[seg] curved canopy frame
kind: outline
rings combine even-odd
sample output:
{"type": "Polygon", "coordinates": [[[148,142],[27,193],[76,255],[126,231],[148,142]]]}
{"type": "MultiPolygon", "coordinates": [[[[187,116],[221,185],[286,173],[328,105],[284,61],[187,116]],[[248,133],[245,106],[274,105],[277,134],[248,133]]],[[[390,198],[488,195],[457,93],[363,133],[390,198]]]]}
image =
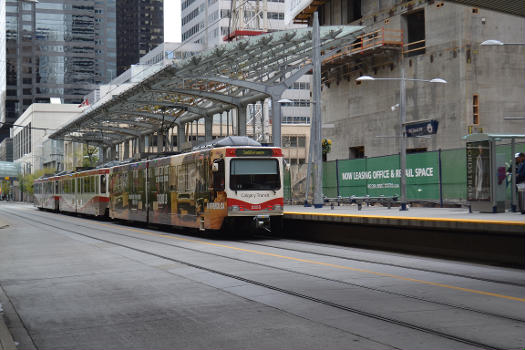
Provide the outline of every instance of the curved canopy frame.
{"type": "MultiPolygon", "coordinates": [[[[49,138],[87,142],[106,146],[120,143],[139,136],[164,131],[169,126],[181,126],[186,123],[203,118],[211,119],[214,115],[236,108],[245,108],[247,104],[272,98],[274,106],[284,90],[292,85],[294,81],[311,69],[312,35],[312,28],[303,28],[266,34],[240,41],[227,43],[183,60],[174,62],[159,68],[142,80],[134,84],[119,94],[88,107],[80,116],[52,134],[49,138]]],[[[320,28],[321,39],[320,50],[327,57],[343,47],[353,42],[358,35],[362,34],[362,26],[330,26],[320,28]]]]}

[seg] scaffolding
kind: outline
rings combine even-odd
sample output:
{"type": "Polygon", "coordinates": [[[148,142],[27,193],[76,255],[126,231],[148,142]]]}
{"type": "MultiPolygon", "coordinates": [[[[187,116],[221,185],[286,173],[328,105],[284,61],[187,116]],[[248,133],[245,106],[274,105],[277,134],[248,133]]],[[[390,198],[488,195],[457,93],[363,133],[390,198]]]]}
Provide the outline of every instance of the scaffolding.
{"type": "Polygon", "coordinates": [[[398,58],[400,54],[409,55],[420,52],[425,49],[425,40],[414,42],[404,44],[404,34],[402,30],[394,29],[390,29],[383,27],[374,31],[358,36],[354,42],[344,47],[335,54],[323,61],[323,73],[322,78],[323,84],[329,84],[334,81],[339,81],[343,79],[349,80],[351,75],[357,71],[369,68],[373,69],[379,66],[392,65],[398,58]],[[380,60],[381,56],[385,60],[380,60]]]}
{"type": "Polygon", "coordinates": [[[269,32],[268,31],[267,4],[267,0],[257,0],[253,1],[245,0],[231,0],[231,10],[229,32],[223,39],[225,41],[235,41],[250,36],[255,36],[269,32]]]}

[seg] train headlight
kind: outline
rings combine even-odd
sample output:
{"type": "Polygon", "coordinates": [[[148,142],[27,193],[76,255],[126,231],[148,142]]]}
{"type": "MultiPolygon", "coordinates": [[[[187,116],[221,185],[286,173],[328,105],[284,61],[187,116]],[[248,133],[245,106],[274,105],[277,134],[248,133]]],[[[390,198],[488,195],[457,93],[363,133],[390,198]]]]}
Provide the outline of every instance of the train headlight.
{"type": "Polygon", "coordinates": [[[277,211],[281,211],[283,210],[283,206],[278,204],[277,204],[273,206],[273,210],[277,211]]]}
{"type": "Polygon", "coordinates": [[[234,212],[238,212],[240,210],[239,206],[235,205],[234,205],[230,207],[230,211],[234,212]]]}

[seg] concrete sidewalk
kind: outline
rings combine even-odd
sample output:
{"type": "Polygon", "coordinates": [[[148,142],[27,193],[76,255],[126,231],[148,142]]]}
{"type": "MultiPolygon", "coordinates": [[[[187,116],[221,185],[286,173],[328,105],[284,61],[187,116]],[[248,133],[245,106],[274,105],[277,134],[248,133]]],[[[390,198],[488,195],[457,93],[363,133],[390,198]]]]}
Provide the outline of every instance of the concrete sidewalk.
{"type": "Polygon", "coordinates": [[[2,304],[0,304],[0,350],[16,350],[16,346],[11,334],[5,323],[4,318],[4,314],[2,306],[2,304]]]}
{"type": "MultiPolygon", "coordinates": [[[[16,346],[12,337],[4,321],[4,308],[1,302],[0,304],[0,350],[16,350],[16,346]]],[[[0,230],[9,226],[6,220],[0,218],[0,230]]],[[[1,287],[0,289],[0,293],[2,293],[1,287]]]]}

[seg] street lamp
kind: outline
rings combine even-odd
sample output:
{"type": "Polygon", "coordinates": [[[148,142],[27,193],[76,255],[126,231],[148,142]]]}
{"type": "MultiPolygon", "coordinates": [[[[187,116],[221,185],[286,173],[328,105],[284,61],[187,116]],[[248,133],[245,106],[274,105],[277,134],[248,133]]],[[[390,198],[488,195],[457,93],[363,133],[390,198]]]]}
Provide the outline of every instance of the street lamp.
{"type": "Polygon", "coordinates": [[[434,83],[448,83],[444,79],[438,78],[434,78],[429,80],[425,79],[405,78],[404,70],[404,66],[401,64],[401,77],[397,78],[377,78],[369,76],[362,76],[356,79],[356,81],[396,80],[400,82],[400,100],[399,104],[400,116],[400,166],[401,170],[400,183],[400,211],[407,211],[406,194],[406,136],[406,82],[407,81],[427,82],[434,83]]]}
{"type": "Polygon", "coordinates": [[[513,45],[524,46],[525,44],[523,43],[505,43],[501,41],[492,39],[491,39],[483,41],[480,45],[483,46],[496,46],[513,45]]]}

